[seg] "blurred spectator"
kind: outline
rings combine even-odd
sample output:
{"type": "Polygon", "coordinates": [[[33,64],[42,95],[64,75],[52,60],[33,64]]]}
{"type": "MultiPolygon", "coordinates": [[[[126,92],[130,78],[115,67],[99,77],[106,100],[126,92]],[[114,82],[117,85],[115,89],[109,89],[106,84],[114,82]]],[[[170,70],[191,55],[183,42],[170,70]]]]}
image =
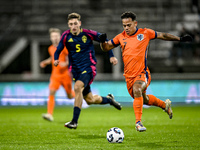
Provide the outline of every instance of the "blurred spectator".
{"type": "Polygon", "coordinates": [[[191,10],[193,13],[197,13],[200,14],[199,1],[200,0],[192,0],[192,3],[191,10]]]}
{"type": "Polygon", "coordinates": [[[200,64],[200,30],[196,29],[193,30],[194,38],[194,44],[193,48],[194,50],[193,49],[194,63],[196,64],[200,64]]]}
{"type": "Polygon", "coordinates": [[[190,30],[188,30],[183,24],[182,27],[180,31],[179,36],[182,36],[187,34],[191,35],[194,40],[194,32],[190,30]]]}
{"type": "Polygon", "coordinates": [[[190,64],[195,65],[200,64],[200,32],[199,28],[195,28],[191,30],[188,30],[183,24],[182,27],[180,31],[179,36],[182,36],[188,34],[192,36],[193,40],[193,42],[191,43],[174,43],[174,45],[171,56],[175,61],[177,66],[180,67],[185,65],[189,65],[188,61],[190,64]]]}
{"type": "Polygon", "coordinates": [[[192,32],[194,40],[195,43],[199,43],[200,41],[200,30],[198,29],[194,29],[192,32]]]}

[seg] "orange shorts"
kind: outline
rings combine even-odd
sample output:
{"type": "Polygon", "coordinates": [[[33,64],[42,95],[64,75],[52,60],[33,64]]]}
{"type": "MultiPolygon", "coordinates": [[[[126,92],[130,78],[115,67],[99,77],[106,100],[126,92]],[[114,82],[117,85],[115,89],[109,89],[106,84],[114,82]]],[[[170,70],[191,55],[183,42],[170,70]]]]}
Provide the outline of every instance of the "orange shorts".
{"type": "Polygon", "coordinates": [[[63,86],[67,94],[71,94],[72,92],[72,80],[71,76],[66,76],[64,77],[52,77],[50,78],[49,89],[52,90],[58,90],[61,85],[63,86]]]}
{"type": "Polygon", "coordinates": [[[134,83],[138,80],[143,81],[147,83],[147,85],[146,89],[142,92],[145,93],[147,88],[149,85],[151,81],[151,78],[150,71],[148,70],[143,72],[142,73],[135,77],[131,78],[126,78],[126,82],[128,91],[132,98],[133,97],[134,99],[133,91],[133,87],[134,83]]]}

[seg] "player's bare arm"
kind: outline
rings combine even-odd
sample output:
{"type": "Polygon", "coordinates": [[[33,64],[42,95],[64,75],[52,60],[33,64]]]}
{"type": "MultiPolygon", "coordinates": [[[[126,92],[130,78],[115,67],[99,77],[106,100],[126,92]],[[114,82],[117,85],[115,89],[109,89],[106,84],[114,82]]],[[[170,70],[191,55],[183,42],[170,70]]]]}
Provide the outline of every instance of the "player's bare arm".
{"type": "Polygon", "coordinates": [[[40,62],[40,66],[41,68],[45,68],[47,65],[51,64],[52,58],[50,57],[40,62]]]}
{"type": "MultiPolygon", "coordinates": [[[[100,46],[103,51],[106,52],[114,48],[115,47],[109,39],[109,41],[105,41],[107,40],[107,36],[106,33],[104,33],[99,36],[100,42],[100,46]]],[[[118,61],[116,57],[110,57],[110,63],[113,63],[111,64],[115,65],[119,62],[118,61]]]]}
{"type": "Polygon", "coordinates": [[[180,41],[180,37],[170,34],[169,33],[157,32],[157,39],[160,39],[170,41],[180,41]]]}
{"type": "Polygon", "coordinates": [[[108,41],[106,41],[107,37],[107,35],[108,34],[104,33],[99,36],[100,42],[100,46],[103,51],[106,52],[114,48],[115,47],[110,40],[108,41]]]}
{"type": "Polygon", "coordinates": [[[101,49],[105,52],[106,52],[116,47],[111,43],[110,39],[109,41],[105,41],[104,43],[100,43],[101,49]]]}
{"type": "Polygon", "coordinates": [[[188,42],[192,42],[193,39],[192,38],[190,35],[186,35],[182,37],[180,37],[173,35],[169,33],[157,32],[157,39],[160,39],[169,41],[173,41],[188,42]]]}

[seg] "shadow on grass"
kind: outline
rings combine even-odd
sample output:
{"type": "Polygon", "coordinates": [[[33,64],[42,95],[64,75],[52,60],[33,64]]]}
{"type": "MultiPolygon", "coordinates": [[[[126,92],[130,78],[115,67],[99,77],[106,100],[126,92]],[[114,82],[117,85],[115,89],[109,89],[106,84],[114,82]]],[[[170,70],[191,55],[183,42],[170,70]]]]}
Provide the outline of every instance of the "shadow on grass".
{"type": "Polygon", "coordinates": [[[87,134],[87,135],[80,134],[76,136],[79,138],[84,139],[97,139],[101,138],[105,139],[105,136],[103,135],[94,135],[96,134],[91,135],[87,134]]]}
{"type": "Polygon", "coordinates": [[[158,148],[163,148],[164,145],[163,144],[151,143],[144,143],[138,142],[135,144],[139,147],[145,147],[149,149],[150,149],[153,148],[151,149],[158,148]]]}

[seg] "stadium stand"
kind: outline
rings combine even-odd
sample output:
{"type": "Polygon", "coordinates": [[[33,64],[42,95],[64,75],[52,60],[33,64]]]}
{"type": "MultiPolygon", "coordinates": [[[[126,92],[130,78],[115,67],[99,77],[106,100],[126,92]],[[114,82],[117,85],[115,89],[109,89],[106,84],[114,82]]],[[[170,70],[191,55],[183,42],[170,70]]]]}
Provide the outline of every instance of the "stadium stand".
{"type": "MultiPolygon", "coordinates": [[[[3,57],[6,51],[18,41],[17,39],[26,39],[30,43],[23,46],[24,51],[30,48],[33,41],[37,40],[42,57],[45,57],[44,53],[40,50],[47,48],[49,44],[48,29],[51,27],[58,27],[63,31],[67,29],[67,14],[73,12],[79,12],[82,16],[83,28],[86,28],[96,30],[100,32],[105,32],[108,34],[108,38],[113,38],[116,34],[121,32],[122,30],[120,15],[125,11],[129,10],[135,12],[138,18],[138,26],[143,28],[146,27],[151,28],[157,31],[169,32],[177,35],[181,34],[180,26],[182,25],[191,31],[195,29],[196,35],[195,39],[199,39],[199,15],[191,11],[192,3],[187,0],[170,0],[172,1],[164,0],[161,1],[157,0],[142,0],[138,1],[128,0],[118,0],[114,1],[106,0],[72,0],[13,0],[7,1],[5,0],[0,0],[0,57],[3,57]]],[[[178,43],[166,42],[158,40],[153,40],[151,43],[148,58],[148,65],[150,68],[152,73],[164,73],[193,72],[200,73],[200,62],[199,64],[200,50],[199,45],[197,45],[195,41],[192,45],[181,45],[187,49],[182,51],[181,57],[178,57],[180,52],[178,43]],[[196,48],[189,51],[187,47],[191,48],[195,47],[196,48]]],[[[14,64],[10,63],[7,68],[0,69],[2,74],[15,73],[12,69],[17,67],[10,67],[14,64]]],[[[97,57],[101,59],[103,56],[101,51],[97,45],[97,57]]],[[[98,69],[104,71],[101,73],[107,73],[110,68],[106,68],[102,69],[98,69]]],[[[28,57],[23,59],[31,65],[30,58],[28,57]]],[[[24,67],[29,71],[31,71],[30,67],[24,67]]],[[[17,57],[13,61],[18,62],[17,57]]],[[[16,73],[24,73],[22,68],[21,72],[16,73]]],[[[104,67],[108,67],[105,64],[104,67]]],[[[51,71],[46,71],[47,73],[51,71]]]]}

